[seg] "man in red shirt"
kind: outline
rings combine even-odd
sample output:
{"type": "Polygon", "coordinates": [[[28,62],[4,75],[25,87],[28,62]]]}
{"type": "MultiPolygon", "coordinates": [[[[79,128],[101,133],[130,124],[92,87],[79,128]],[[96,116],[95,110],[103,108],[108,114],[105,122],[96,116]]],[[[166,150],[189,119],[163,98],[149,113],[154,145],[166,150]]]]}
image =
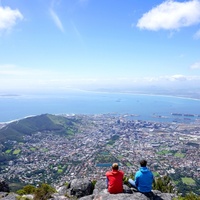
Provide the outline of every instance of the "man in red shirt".
{"type": "Polygon", "coordinates": [[[108,192],[112,194],[122,193],[123,191],[123,180],[124,172],[120,170],[117,169],[119,168],[117,163],[113,163],[112,167],[112,171],[110,171],[106,172],[107,182],[107,184],[108,192]]]}

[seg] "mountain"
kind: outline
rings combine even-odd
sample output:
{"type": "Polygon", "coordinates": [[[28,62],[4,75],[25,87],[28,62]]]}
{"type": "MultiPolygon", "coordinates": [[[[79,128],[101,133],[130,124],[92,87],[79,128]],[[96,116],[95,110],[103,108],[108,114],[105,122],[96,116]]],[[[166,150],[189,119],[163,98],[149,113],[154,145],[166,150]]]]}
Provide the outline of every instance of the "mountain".
{"type": "Polygon", "coordinates": [[[73,135],[77,130],[76,126],[79,122],[80,124],[80,119],[69,119],[63,116],[59,116],[47,114],[43,114],[38,116],[29,117],[16,121],[10,123],[0,129],[0,141],[3,142],[10,140],[19,142],[23,140],[23,136],[28,135],[30,135],[39,132],[48,132],[50,131],[58,134],[73,135]]]}

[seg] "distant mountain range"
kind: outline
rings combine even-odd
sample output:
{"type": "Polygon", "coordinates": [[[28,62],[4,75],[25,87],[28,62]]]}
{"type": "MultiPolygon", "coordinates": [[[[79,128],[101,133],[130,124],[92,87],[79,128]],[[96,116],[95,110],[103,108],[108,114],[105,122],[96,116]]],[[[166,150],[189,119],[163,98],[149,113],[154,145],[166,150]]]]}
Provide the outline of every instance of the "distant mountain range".
{"type": "Polygon", "coordinates": [[[77,130],[76,126],[79,122],[80,124],[80,119],[69,119],[63,116],[52,115],[48,114],[42,114],[42,115],[24,118],[25,119],[18,120],[10,123],[0,129],[0,141],[3,142],[10,140],[19,142],[23,140],[23,136],[28,135],[30,135],[39,132],[47,132],[49,131],[57,133],[55,134],[60,134],[73,135],[77,130]]]}

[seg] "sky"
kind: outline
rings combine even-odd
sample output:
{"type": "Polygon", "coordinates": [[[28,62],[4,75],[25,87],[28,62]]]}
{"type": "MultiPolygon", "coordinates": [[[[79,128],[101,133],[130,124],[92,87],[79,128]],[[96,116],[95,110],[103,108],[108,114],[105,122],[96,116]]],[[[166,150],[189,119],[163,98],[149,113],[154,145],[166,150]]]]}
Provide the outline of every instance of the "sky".
{"type": "Polygon", "coordinates": [[[70,89],[82,89],[119,88],[126,89],[149,86],[155,86],[189,88],[200,87],[200,0],[181,1],[143,0],[38,0],[31,1],[22,0],[0,0],[0,94],[14,93],[49,92],[64,92],[70,89]]]}

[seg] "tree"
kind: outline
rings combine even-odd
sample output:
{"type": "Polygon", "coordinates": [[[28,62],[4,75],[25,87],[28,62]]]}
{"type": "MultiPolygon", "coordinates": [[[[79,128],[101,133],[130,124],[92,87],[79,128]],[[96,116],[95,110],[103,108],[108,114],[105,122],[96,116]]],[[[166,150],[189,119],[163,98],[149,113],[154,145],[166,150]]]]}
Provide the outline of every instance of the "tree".
{"type": "Polygon", "coordinates": [[[34,193],[36,189],[33,185],[27,185],[23,187],[24,188],[19,190],[18,189],[17,194],[21,195],[28,194],[34,194],[34,193]]]}
{"type": "Polygon", "coordinates": [[[177,200],[200,200],[200,196],[198,196],[195,194],[191,192],[189,193],[184,197],[178,197],[177,200]]]}
{"type": "Polygon", "coordinates": [[[165,193],[173,193],[174,191],[174,187],[171,181],[171,178],[168,176],[162,176],[164,177],[160,177],[156,179],[155,180],[153,184],[153,189],[158,190],[165,193]]]}
{"type": "Polygon", "coordinates": [[[35,190],[34,196],[34,200],[46,200],[50,198],[52,194],[56,192],[56,190],[54,188],[47,184],[42,184],[40,187],[35,190]]]}

